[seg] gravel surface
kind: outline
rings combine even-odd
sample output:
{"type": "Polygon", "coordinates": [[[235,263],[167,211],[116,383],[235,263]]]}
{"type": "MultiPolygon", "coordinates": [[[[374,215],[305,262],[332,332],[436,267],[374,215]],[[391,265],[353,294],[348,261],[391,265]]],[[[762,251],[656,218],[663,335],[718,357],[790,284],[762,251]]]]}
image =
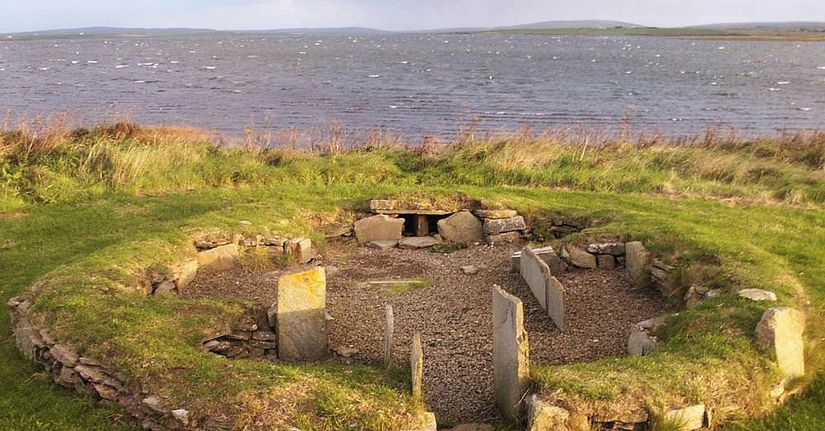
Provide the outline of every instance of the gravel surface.
{"type": "MultiPolygon", "coordinates": [[[[358,350],[352,360],[376,363],[381,361],[385,305],[392,304],[395,317],[393,365],[406,369],[413,333],[421,333],[425,362],[424,391],[429,406],[440,417],[458,421],[495,423],[501,420],[492,395],[491,285],[498,284],[524,301],[526,327],[529,335],[531,361],[535,363],[560,364],[593,360],[625,353],[625,345],[631,324],[671,311],[665,300],[651,290],[634,288],[625,279],[623,270],[574,270],[559,278],[566,290],[567,327],[564,333],[558,331],[536,301],[519,275],[510,272],[510,255],[516,248],[509,246],[473,247],[446,255],[418,250],[381,250],[343,246],[334,248],[319,262],[327,267],[327,311],[335,319],[330,328],[331,348],[352,347],[358,350]],[[430,283],[405,291],[370,282],[423,277],[430,283]],[[478,271],[469,275],[461,270],[465,266],[475,266],[478,271]]],[[[239,297],[272,305],[277,295],[277,280],[282,271],[252,274],[238,268],[229,271],[200,273],[184,295],[194,297],[239,297]]]]}

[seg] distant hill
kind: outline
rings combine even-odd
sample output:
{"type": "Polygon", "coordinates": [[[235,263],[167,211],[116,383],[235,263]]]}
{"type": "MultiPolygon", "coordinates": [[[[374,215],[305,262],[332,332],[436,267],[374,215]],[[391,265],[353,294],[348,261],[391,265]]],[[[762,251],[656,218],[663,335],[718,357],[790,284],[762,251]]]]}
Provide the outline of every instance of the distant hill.
{"type": "Polygon", "coordinates": [[[639,28],[643,26],[637,24],[619,21],[599,20],[570,20],[568,21],[547,21],[521,25],[511,26],[497,27],[503,29],[559,29],[582,28],[604,29],[611,28],[639,28]]]}
{"type": "Polygon", "coordinates": [[[181,34],[215,32],[218,30],[208,29],[186,28],[130,28],[108,27],[84,27],[86,28],[63,29],[56,29],[15,33],[13,35],[30,36],[42,35],[46,36],[59,35],[133,35],[181,34]]]}
{"type": "Polygon", "coordinates": [[[686,28],[708,29],[719,30],[745,30],[788,31],[825,31],[825,22],[750,22],[746,23],[721,23],[692,26],[686,28]]]}

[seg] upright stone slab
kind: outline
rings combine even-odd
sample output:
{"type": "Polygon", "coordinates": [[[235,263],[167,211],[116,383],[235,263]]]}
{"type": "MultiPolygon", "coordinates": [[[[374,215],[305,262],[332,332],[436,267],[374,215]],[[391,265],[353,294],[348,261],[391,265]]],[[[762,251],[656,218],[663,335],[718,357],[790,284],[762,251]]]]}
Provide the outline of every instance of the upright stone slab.
{"type": "Polygon", "coordinates": [[[524,330],[523,307],[521,300],[509,294],[499,287],[495,285],[492,290],[493,322],[493,363],[494,385],[496,404],[505,416],[515,420],[521,417],[521,400],[527,389],[529,370],[529,348],[527,332],[524,330]]]}
{"type": "Polygon", "coordinates": [[[278,281],[277,321],[278,351],[280,359],[287,361],[312,361],[324,358],[328,348],[326,320],[326,296],[325,273],[324,268],[318,267],[307,271],[283,275],[278,281]]]}
{"type": "Polygon", "coordinates": [[[412,395],[414,400],[419,403],[423,401],[423,352],[421,343],[420,334],[416,333],[414,336],[410,356],[412,389],[412,395]]]}
{"type": "Polygon", "coordinates": [[[417,237],[425,237],[429,235],[429,221],[427,215],[419,214],[413,216],[414,218],[414,230],[417,237]]]}
{"type": "Polygon", "coordinates": [[[391,358],[394,332],[394,317],[392,305],[387,304],[385,310],[385,323],[383,345],[383,360],[386,368],[391,368],[392,356],[391,358]]]}
{"type": "Polygon", "coordinates": [[[647,287],[650,283],[650,271],[649,267],[650,261],[650,255],[644,247],[642,243],[638,241],[626,243],[626,267],[632,282],[638,287],[647,287]]]}
{"type": "Polygon", "coordinates": [[[401,239],[404,225],[404,219],[391,217],[387,215],[376,215],[356,221],[354,226],[355,230],[356,238],[359,244],[366,244],[375,241],[397,241],[401,239]]]}
{"type": "Polygon", "coordinates": [[[550,269],[546,262],[536,255],[528,246],[522,249],[520,261],[520,271],[523,278],[543,309],[545,309],[555,324],[560,330],[564,330],[565,316],[564,291],[562,285],[556,278],[551,275],[550,269]]]}
{"type": "Polygon", "coordinates": [[[804,315],[797,310],[787,307],[777,307],[766,310],[756,328],[756,336],[758,344],[777,362],[779,367],[787,378],[794,378],[803,376],[805,372],[804,363],[804,356],[803,335],[805,327],[804,315]]]}

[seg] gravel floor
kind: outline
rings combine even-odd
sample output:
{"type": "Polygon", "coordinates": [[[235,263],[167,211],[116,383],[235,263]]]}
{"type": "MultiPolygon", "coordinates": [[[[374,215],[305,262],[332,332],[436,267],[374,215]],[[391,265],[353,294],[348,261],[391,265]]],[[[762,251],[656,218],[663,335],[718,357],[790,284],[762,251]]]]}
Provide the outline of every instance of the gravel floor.
{"type": "MultiPolygon", "coordinates": [[[[330,347],[348,346],[359,350],[353,359],[368,362],[381,362],[385,304],[392,304],[395,317],[393,360],[397,367],[407,367],[410,344],[415,331],[421,333],[425,362],[424,390],[428,404],[438,416],[462,422],[498,422],[500,418],[492,397],[491,285],[498,284],[524,301],[526,326],[529,335],[531,362],[557,364],[587,361],[625,353],[625,345],[631,324],[670,311],[666,302],[652,291],[636,289],[625,280],[623,270],[570,271],[560,279],[566,290],[567,328],[564,333],[557,331],[518,274],[510,273],[510,255],[516,248],[478,246],[445,255],[424,251],[336,247],[319,262],[327,267],[327,312],[335,319],[330,329],[330,347]],[[399,293],[382,284],[369,284],[370,281],[418,278],[426,278],[431,284],[399,293]],[[473,264],[479,271],[471,275],[464,274],[461,267],[473,264]]],[[[200,273],[185,294],[192,297],[241,297],[270,305],[276,299],[279,271],[251,275],[238,268],[230,271],[200,273]]]]}

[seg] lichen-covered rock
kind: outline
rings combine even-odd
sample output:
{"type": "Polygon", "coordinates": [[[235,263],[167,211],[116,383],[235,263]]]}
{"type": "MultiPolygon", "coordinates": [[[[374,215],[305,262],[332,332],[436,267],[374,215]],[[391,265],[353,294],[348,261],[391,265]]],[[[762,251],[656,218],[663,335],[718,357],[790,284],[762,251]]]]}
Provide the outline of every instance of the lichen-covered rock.
{"type": "Polygon", "coordinates": [[[483,239],[482,222],[469,211],[461,211],[448,217],[438,221],[438,230],[441,237],[448,242],[469,244],[481,241],[483,239]]]}
{"type": "Polygon", "coordinates": [[[485,209],[473,211],[475,215],[483,219],[510,219],[517,216],[517,212],[515,210],[503,209],[485,209]]]}
{"type": "Polygon", "coordinates": [[[760,289],[743,289],[738,292],[738,296],[747,299],[754,301],[777,301],[776,293],[760,289]]]}
{"type": "Polygon", "coordinates": [[[359,220],[355,222],[355,230],[356,238],[359,244],[366,244],[375,241],[397,241],[401,239],[404,225],[404,219],[393,217],[386,215],[376,215],[359,220]]]}
{"type": "Polygon", "coordinates": [[[324,268],[318,267],[307,271],[283,275],[278,282],[277,319],[277,329],[279,357],[286,361],[312,361],[325,358],[327,351],[326,294],[326,283],[324,268]]]}

